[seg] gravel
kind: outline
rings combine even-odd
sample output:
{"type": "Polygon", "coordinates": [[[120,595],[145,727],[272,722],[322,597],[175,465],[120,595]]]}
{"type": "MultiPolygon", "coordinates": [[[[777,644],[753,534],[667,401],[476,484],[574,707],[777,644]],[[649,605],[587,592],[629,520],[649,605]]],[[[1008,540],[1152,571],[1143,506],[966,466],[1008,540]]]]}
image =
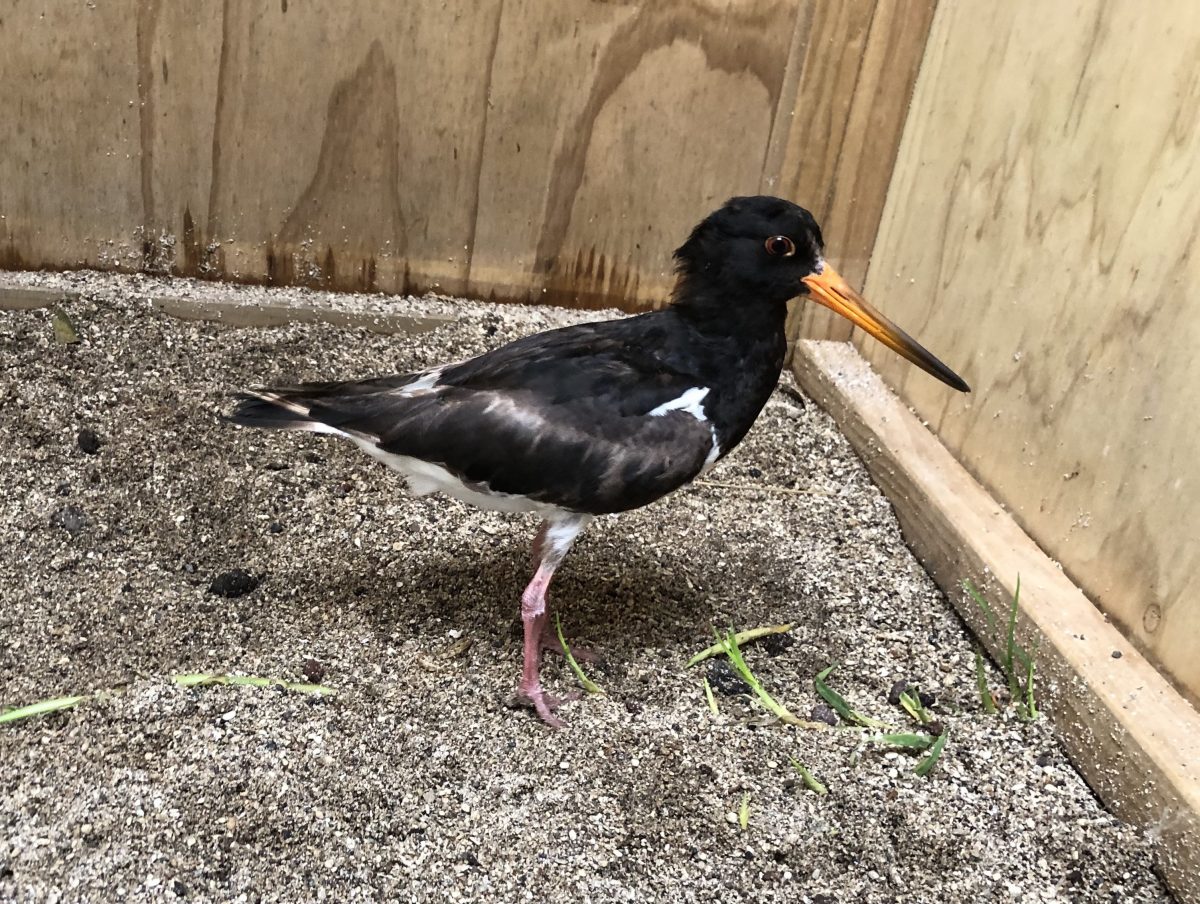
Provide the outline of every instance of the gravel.
{"type": "MultiPolygon", "coordinates": [[[[904,545],[891,509],[828,417],[786,380],[744,444],[701,484],[638,512],[595,521],[558,574],[557,597],[567,638],[605,655],[590,672],[606,692],[564,706],[568,729],[555,733],[511,701],[521,658],[517,600],[527,577],[531,518],[476,512],[448,499],[407,499],[399,477],[332,438],[236,430],[219,419],[231,390],[278,380],[345,378],[436,364],[586,315],[430,299],[382,302],[459,318],[430,334],[389,336],[316,324],[245,330],[171,319],[147,301],[158,294],[323,301],[323,294],[82,273],[17,275],[20,284],[79,291],[64,307],[82,341],[60,344],[47,310],[0,313],[0,705],[108,689],[72,710],[0,726],[0,900],[35,901],[725,901],[730,902],[1169,901],[1155,872],[1156,841],[1106,812],[1065,758],[1050,724],[983,714],[975,688],[972,641],[950,606],[904,545]],[[907,732],[916,728],[888,696],[902,682],[936,696],[932,711],[951,737],[929,777],[914,775],[918,755],[866,743],[857,729],[786,727],[770,719],[723,664],[682,667],[719,629],[793,622],[790,640],[747,644],[743,653],[765,687],[794,712],[836,722],[813,688],[813,675],[836,661],[830,683],[859,710],[907,732]],[[247,686],[176,687],[172,673],[237,673],[327,684],[335,697],[247,686]],[[793,758],[830,789],[823,797],[806,789],[793,758]],[[721,713],[710,713],[701,682],[707,674],[721,713]]],[[[553,692],[574,687],[566,666],[548,658],[543,672],[553,692]]]]}

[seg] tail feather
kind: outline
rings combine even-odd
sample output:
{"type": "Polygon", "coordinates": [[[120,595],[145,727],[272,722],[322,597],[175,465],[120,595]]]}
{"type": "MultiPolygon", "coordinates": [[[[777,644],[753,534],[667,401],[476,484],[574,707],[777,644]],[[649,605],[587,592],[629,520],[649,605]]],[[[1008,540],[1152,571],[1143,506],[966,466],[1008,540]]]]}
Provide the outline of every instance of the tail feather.
{"type": "Polygon", "coordinates": [[[263,391],[236,394],[237,404],[227,420],[236,425],[248,427],[341,434],[340,430],[308,417],[309,406],[302,401],[277,392],[263,391]]]}
{"type": "Polygon", "coordinates": [[[373,432],[372,417],[382,409],[389,409],[433,388],[441,371],[439,367],[431,371],[374,378],[365,380],[294,384],[244,392],[235,395],[237,403],[228,420],[237,425],[260,428],[325,433],[366,440],[378,440],[373,432]]]}

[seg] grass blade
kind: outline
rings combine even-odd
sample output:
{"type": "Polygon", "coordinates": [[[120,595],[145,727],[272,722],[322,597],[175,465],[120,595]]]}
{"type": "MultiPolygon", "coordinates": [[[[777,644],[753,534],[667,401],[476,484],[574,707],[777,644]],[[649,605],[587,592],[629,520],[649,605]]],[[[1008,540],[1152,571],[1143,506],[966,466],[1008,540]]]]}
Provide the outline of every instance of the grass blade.
{"type": "Polygon", "coordinates": [[[997,709],[994,698],[988,686],[983,655],[980,649],[976,647],[974,652],[975,664],[976,682],[982,706],[985,714],[993,715],[997,713],[997,709]]]}
{"type": "Polygon", "coordinates": [[[899,698],[902,708],[916,721],[921,724],[926,724],[932,721],[932,717],[920,699],[919,690],[915,687],[908,691],[902,692],[899,698]]]}
{"type": "Polygon", "coordinates": [[[1034,677],[1035,667],[1034,658],[1026,653],[1024,649],[1018,646],[1015,651],[1017,656],[1020,660],[1022,669],[1024,673],[1024,684],[1017,699],[1019,712],[1023,719],[1027,721],[1035,721],[1038,716],[1038,712],[1035,700],[1034,687],[1034,677]]]}
{"type": "MultiPolygon", "coordinates": [[[[766,636],[785,633],[791,630],[794,625],[788,624],[749,629],[735,634],[735,641],[739,646],[766,636]]],[[[718,642],[706,648],[692,657],[686,664],[685,668],[690,668],[708,658],[726,652],[723,641],[718,640],[718,642]]]]}
{"type": "Polygon", "coordinates": [[[929,735],[910,733],[887,733],[874,735],[869,738],[872,742],[879,743],[894,747],[913,750],[925,750],[929,748],[935,743],[935,739],[929,735]]]}
{"type": "Polygon", "coordinates": [[[801,777],[805,787],[819,795],[828,795],[828,790],[827,786],[813,776],[809,770],[795,758],[791,758],[791,763],[793,767],[801,777]]]}
{"type": "Polygon", "coordinates": [[[574,673],[581,686],[587,693],[604,695],[604,691],[585,674],[573,655],[563,633],[560,619],[556,612],[556,624],[557,636],[561,645],[566,662],[574,673]]]}
{"type": "Polygon", "coordinates": [[[713,715],[719,715],[720,711],[716,701],[710,684],[706,676],[703,683],[707,704],[710,711],[713,715]]]}
{"type": "Polygon", "coordinates": [[[1020,579],[1018,575],[1010,609],[1006,632],[1005,672],[1008,677],[1010,696],[1014,701],[1020,698],[1020,684],[1015,667],[1014,654],[1016,647],[1015,636],[1020,590],[1020,579]]]}
{"type": "Polygon", "coordinates": [[[994,634],[997,629],[996,618],[994,612],[983,596],[974,586],[970,580],[963,580],[963,586],[966,591],[974,600],[984,614],[987,622],[989,633],[994,634]]]}
{"type": "Polygon", "coordinates": [[[914,770],[917,775],[923,777],[929,775],[945,747],[949,734],[949,730],[942,732],[933,742],[929,750],[928,755],[921,759],[914,770]]]}
{"type": "Polygon", "coordinates": [[[182,687],[194,687],[212,685],[252,686],[262,688],[279,686],[291,691],[329,696],[336,695],[336,690],[323,685],[292,682],[280,679],[251,676],[202,673],[190,673],[170,676],[173,682],[182,687]]]}
{"type": "Polygon", "coordinates": [[[738,813],[738,822],[742,832],[747,830],[750,818],[750,795],[747,791],[743,796],[738,813]]]}
{"type": "Polygon", "coordinates": [[[68,709],[89,698],[90,695],[75,695],[40,701],[29,705],[12,709],[0,713],[0,724],[6,723],[68,709]]]}
{"type": "Polygon", "coordinates": [[[723,639],[718,635],[718,646],[726,655],[731,666],[737,673],[751,688],[770,712],[783,722],[794,725],[810,727],[817,727],[817,723],[808,722],[800,719],[793,714],[784,706],[773,699],[745,662],[738,644],[738,636],[731,628],[723,639]]]}
{"type": "Polygon", "coordinates": [[[825,679],[831,674],[836,664],[827,667],[818,674],[814,681],[815,687],[819,695],[847,722],[869,728],[878,729],[886,727],[885,723],[863,715],[853,710],[842,696],[828,686],[825,679]]]}

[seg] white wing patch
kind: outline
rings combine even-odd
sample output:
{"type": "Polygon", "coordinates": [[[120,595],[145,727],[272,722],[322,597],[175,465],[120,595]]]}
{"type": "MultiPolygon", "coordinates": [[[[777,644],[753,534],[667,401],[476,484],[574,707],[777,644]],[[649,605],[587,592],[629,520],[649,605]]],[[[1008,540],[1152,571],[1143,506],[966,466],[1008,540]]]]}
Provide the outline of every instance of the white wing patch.
{"type": "Polygon", "coordinates": [[[424,374],[414,381],[394,390],[395,394],[404,397],[410,397],[424,391],[432,390],[437,386],[444,368],[439,367],[424,374]]]}
{"type": "Polygon", "coordinates": [[[700,421],[708,420],[701,404],[710,391],[708,387],[694,387],[687,390],[678,398],[665,402],[648,412],[648,416],[658,417],[663,416],[672,411],[678,410],[690,414],[700,421]]]}

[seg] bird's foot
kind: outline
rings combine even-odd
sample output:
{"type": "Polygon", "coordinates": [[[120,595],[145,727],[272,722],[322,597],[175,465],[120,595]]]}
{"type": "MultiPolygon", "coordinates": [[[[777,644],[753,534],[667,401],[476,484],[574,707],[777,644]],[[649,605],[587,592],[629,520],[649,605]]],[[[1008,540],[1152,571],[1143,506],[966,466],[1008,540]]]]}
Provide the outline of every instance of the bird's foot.
{"type": "Polygon", "coordinates": [[[558,729],[565,727],[566,723],[554,714],[557,709],[565,703],[579,699],[581,695],[577,692],[573,692],[560,699],[546,693],[539,682],[526,683],[522,681],[518,687],[516,696],[519,701],[534,708],[541,719],[550,727],[558,729]]]}

